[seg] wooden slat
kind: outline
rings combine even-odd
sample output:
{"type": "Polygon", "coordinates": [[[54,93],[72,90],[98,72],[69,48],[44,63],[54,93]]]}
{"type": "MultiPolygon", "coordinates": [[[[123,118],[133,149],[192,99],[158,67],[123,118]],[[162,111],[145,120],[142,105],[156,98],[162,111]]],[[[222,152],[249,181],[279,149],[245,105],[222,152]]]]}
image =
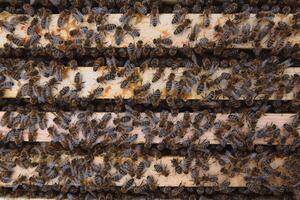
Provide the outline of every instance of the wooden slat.
{"type": "MultiPolygon", "coordinates": [[[[144,181],[148,175],[153,175],[159,187],[163,187],[167,186],[174,187],[181,185],[185,187],[196,187],[191,177],[190,170],[188,174],[177,174],[172,166],[171,159],[176,158],[180,161],[184,157],[163,157],[159,159],[148,157],[151,161],[151,166],[145,170],[145,172],[140,179],[135,178],[135,185],[138,186],[144,181]],[[154,167],[155,164],[160,164],[167,165],[170,172],[169,176],[166,177],[155,172],[154,167]]],[[[199,166],[199,176],[201,177],[205,175],[215,176],[219,177],[217,183],[207,182],[202,182],[201,185],[209,187],[210,186],[217,186],[225,180],[230,181],[230,187],[245,187],[246,183],[244,179],[245,173],[237,173],[234,177],[229,177],[221,172],[220,173],[221,166],[215,158],[211,157],[208,161],[209,171],[204,171],[199,166]]],[[[25,175],[29,177],[38,175],[34,168],[30,168],[26,169],[16,166],[13,173],[12,180],[16,179],[20,175],[25,175]]],[[[283,170],[283,168],[281,167],[288,158],[284,157],[274,157],[270,165],[273,169],[278,170],[283,170]]],[[[252,168],[260,164],[252,159],[244,165],[244,168],[252,168]]],[[[117,186],[122,186],[127,181],[131,178],[128,174],[119,181],[114,183],[117,186]]],[[[63,179],[60,183],[57,177],[47,182],[45,185],[52,185],[56,183],[63,184],[63,179]]],[[[270,176],[270,179],[274,185],[279,185],[283,184],[283,181],[279,179],[275,179],[270,176]]],[[[103,162],[103,157],[95,157],[94,161],[95,165],[103,162]]],[[[1,183],[0,181],[0,186],[10,187],[13,184],[9,183],[1,183]]],[[[64,161],[73,158],[66,155],[61,155],[64,161]]],[[[194,159],[189,169],[196,167],[194,159]]],[[[112,167],[111,173],[114,174],[116,169],[112,167]]],[[[140,160],[133,165],[137,165],[140,160]]],[[[115,159],[119,160],[122,158],[117,158],[115,159]]],[[[122,160],[125,161],[126,159],[122,160]]]]}
{"type": "MultiPolygon", "coordinates": [[[[160,22],[156,27],[150,26],[150,16],[134,18],[131,22],[134,26],[136,28],[140,30],[140,37],[134,38],[127,34],[124,38],[124,41],[119,45],[115,45],[114,35],[114,31],[106,34],[104,41],[104,47],[114,46],[115,47],[127,47],[129,43],[136,42],[141,39],[146,44],[153,46],[153,38],[166,37],[170,37],[173,41],[173,46],[177,47],[181,47],[185,44],[193,45],[196,43],[189,43],[188,37],[191,31],[191,29],[185,31],[178,35],[174,35],[173,33],[176,27],[171,22],[173,14],[161,14],[159,17],[160,22]]],[[[219,39],[214,30],[214,26],[218,24],[224,24],[227,19],[233,19],[235,15],[211,14],[210,19],[211,22],[208,28],[203,28],[203,14],[188,14],[187,17],[192,20],[191,27],[196,23],[201,25],[201,30],[197,38],[207,37],[210,41],[215,41],[219,39]]],[[[64,39],[71,39],[68,32],[73,29],[82,26],[87,26],[89,29],[96,30],[96,26],[94,23],[90,24],[86,22],[86,15],[84,23],[79,23],[75,22],[73,17],[70,17],[69,23],[65,25],[65,27],[61,29],[57,27],[58,14],[52,14],[49,32],[60,36],[64,39]]],[[[16,35],[27,40],[28,38],[26,31],[29,23],[22,25],[18,25],[15,31],[16,35]]],[[[274,22],[284,21],[290,24],[293,16],[292,14],[288,15],[276,14],[274,18],[274,22]]],[[[120,25],[119,19],[122,14],[109,14],[106,22],[120,25]]],[[[300,32],[291,35],[287,40],[291,42],[292,44],[299,43],[300,39],[300,32]]],[[[6,36],[7,32],[3,29],[0,30],[0,48],[7,42],[6,36]]],[[[227,47],[248,48],[252,48],[254,44],[250,43],[236,44],[227,47]]],[[[257,21],[255,15],[251,14],[249,19],[241,24],[249,23],[254,27],[257,21]]],[[[0,15],[0,19],[9,21],[14,16],[4,12],[0,15]]],[[[42,37],[40,41],[41,46],[45,46],[49,42],[42,37]]],[[[261,47],[266,47],[266,36],[261,43],[261,47]]],[[[43,35],[49,30],[41,30],[41,34],[43,35]]]]}
{"type": "MultiPolygon", "coordinates": [[[[268,113],[258,119],[257,126],[256,130],[262,129],[267,125],[275,124],[281,131],[281,136],[287,134],[283,129],[283,124],[287,123],[291,123],[294,114],[286,113],[288,114],[276,114],[268,113]]],[[[199,139],[197,142],[201,142],[205,140],[209,141],[211,145],[212,144],[219,144],[220,142],[217,138],[215,134],[216,131],[214,127],[205,132],[199,139]]],[[[134,143],[138,144],[145,143],[145,136],[143,132],[142,133],[143,126],[134,126],[133,130],[130,133],[130,135],[139,135],[134,143]]],[[[47,129],[43,130],[39,129],[36,141],[41,142],[49,142],[54,140],[49,134],[47,129]]],[[[48,121],[48,127],[54,126],[58,128],[59,133],[69,135],[69,131],[58,127],[53,121],[56,115],[49,112],[45,114],[48,121]]],[[[194,129],[192,126],[184,131],[184,137],[180,140],[177,136],[175,139],[176,142],[180,143],[186,140],[191,137],[194,133],[194,129]]],[[[117,117],[124,116],[124,113],[114,114],[116,113],[112,113],[112,119],[108,123],[106,127],[108,128],[117,127],[113,124],[113,120],[117,117]]],[[[254,137],[253,144],[266,144],[269,138],[270,137],[266,137],[260,138],[254,137]]],[[[169,114],[168,120],[173,122],[175,125],[177,121],[183,121],[183,113],[179,113],[178,117],[173,117],[169,114]]],[[[226,122],[228,115],[226,114],[217,114],[215,122],[219,121],[226,122]]],[[[98,112],[93,114],[89,120],[96,119],[100,120],[105,113],[98,112]]],[[[156,144],[161,143],[165,137],[154,136],[152,144],[156,144]]],[[[4,136],[12,129],[7,127],[1,126],[0,131],[4,136]]],[[[242,135],[246,136],[249,130],[248,126],[245,121],[242,130],[242,135]]],[[[26,129],[23,134],[24,138],[24,141],[28,141],[28,129],[26,129]]],[[[72,115],[72,120],[69,125],[75,124],[77,120],[76,117],[78,115],[72,115]]],[[[106,136],[101,136],[97,138],[97,142],[102,142],[105,140],[106,136]]],[[[85,140],[85,138],[81,132],[80,133],[76,140],[85,140]]],[[[151,126],[152,130],[162,130],[158,125],[151,126]]],[[[140,121],[146,120],[145,113],[141,113],[140,121]]],[[[291,144],[294,138],[289,137],[286,144],[291,144]]],[[[194,121],[194,118],[197,113],[191,113],[192,121],[194,121]]],[[[205,118],[200,124],[202,125],[207,122],[205,118]]],[[[0,112],[0,119],[2,119],[4,112],[0,112]]],[[[279,143],[276,139],[272,144],[275,145],[279,143]]],[[[132,121],[126,124],[132,127],[132,121]]],[[[155,113],[155,116],[160,117],[160,113],[155,113]]],[[[227,132],[223,132],[224,136],[227,132]]]]}
{"type": "MultiPolygon", "coordinates": [[[[149,94],[152,94],[155,90],[159,89],[161,91],[161,95],[160,99],[165,99],[167,94],[165,89],[169,74],[172,72],[176,74],[175,81],[179,81],[183,77],[182,73],[187,69],[185,68],[180,68],[173,70],[170,68],[165,68],[160,80],[152,84],[152,79],[157,69],[153,68],[147,68],[144,72],[139,72],[141,78],[137,83],[131,84],[126,88],[120,88],[121,83],[125,78],[117,78],[113,80],[108,81],[104,84],[97,83],[96,79],[100,76],[106,73],[108,69],[104,67],[97,70],[97,72],[94,72],[92,67],[80,67],[76,70],[72,70],[69,68],[65,68],[64,77],[63,81],[57,86],[57,90],[53,90],[53,94],[57,95],[59,90],[66,86],[74,87],[74,77],[77,72],[81,73],[84,84],[84,87],[80,93],[77,94],[81,97],[85,97],[89,95],[93,90],[100,86],[104,88],[104,93],[100,96],[96,98],[101,99],[113,99],[118,96],[124,98],[122,99],[127,99],[135,97],[134,92],[133,94],[134,89],[138,87],[147,83],[151,83],[151,87],[149,90],[149,94]]],[[[216,90],[217,88],[206,89],[200,94],[198,96],[196,90],[198,85],[194,85],[190,94],[187,94],[180,98],[188,100],[196,99],[199,100],[204,99],[207,94],[212,90],[216,90]]],[[[22,80],[18,81],[14,81],[15,83],[11,89],[7,89],[3,97],[8,98],[15,98],[19,90],[23,84],[27,83],[27,81],[22,80]]],[[[287,68],[284,73],[291,75],[296,74],[300,74],[300,68],[287,68]]],[[[227,70],[218,70],[212,74],[211,79],[212,80],[221,75],[222,72],[231,72],[228,68],[227,70]]],[[[294,91],[284,95],[282,100],[290,100],[294,99],[294,91]]],[[[43,85],[49,79],[42,77],[40,81],[40,85],[43,85]]],[[[222,87],[226,87],[226,80],[220,83],[222,87]]],[[[174,85],[172,91],[168,93],[168,96],[175,93],[174,85]]],[[[224,100],[229,98],[221,96],[217,99],[224,100]]],[[[199,75],[207,73],[206,71],[202,71],[199,75]]],[[[260,95],[255,99],[261,99],[260,95]]],[[[270,99],[276,99],[273,95],[270,99]]],[[[300,89],[296,86],[296,91],[300,89]]],[[[140,71],[139,68],[136,69],[140,71]]]]}

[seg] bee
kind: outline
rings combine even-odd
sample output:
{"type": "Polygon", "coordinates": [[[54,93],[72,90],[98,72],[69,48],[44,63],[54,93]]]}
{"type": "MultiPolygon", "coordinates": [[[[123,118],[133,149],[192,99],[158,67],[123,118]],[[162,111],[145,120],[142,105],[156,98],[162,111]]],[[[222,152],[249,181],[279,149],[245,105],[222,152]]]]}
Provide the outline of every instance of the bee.
{"type": "Polygon", "coordinates": [[[40,19],[36,17],[32,19],[29,26],[28,25],[27,31],[27,35],[32,35],[36,33],[37,31],[37,27],[39,20],[40,19]]]}
{"type": "Polygon", "coordinates": [[[129,22],[134,15],[134,10],[132,8],[128,8],[130,9],[127,9],[125,13],[119,18],[119,22],[123,23],[122,24],[122,25],[129,24],[129,22]]]}
{"type": "Polygon", "coordinates": [[[73,17],[78,23],[82,23],[83,21],[83,14],[76,8],[72,8],[70,12],[71,12],[71,14],[73,17]]]}
{"type": "Polygon", "coordinates": [[[138,165],[136,171],[136,178],[139,179],[140,179],[144,172],[146,167],[145,164],[144,160],[143,162],[142,160],[138,165]]]}
{"type": "Polygon", "coordinates": [[[40,38],[41,40],[41,36],[36,34],[35,34],[31,36],[30,37],[28,41],[28,45],[31,46],[33,46],[37,44],[38,43],[39,43],[40,38]]]}
{"type": "Polygon", "coordinates": [[[170,195],[170,196],[174,198],[174,197],[178,197],[184,190],[184,186],[183,188],[182,183],[180,183],[179,186],[171,190],[170,195]]]}
{"type": "Polygon", "coordinates": [[[32,16],[30,17],[34,16],[35,12],[34,8],[28,3],[24,3],[26,4],[23,4],[23,9],[26,14],[32,16]]]}
{"type": "Polygon", "coordinates": [[[88,98],[93,100],[102,95],[102,94],[104,90],[104,88],[100,86],[95,89],[89,94],[88,98]]]}
{"type": "Polygon", "coordinates": [[[146,182],[148,186],[151,191],[155,191],[157,188],[157,183],[154,178],[153,176],[147,176],[146,181],[146,182]]]}
{"type": "Polygon", "coordinates": [[[161,37],[153,39],[153,44],[155,44],[157,46],[161,46],[161,45],[165,47],[171,46],[173,42],[170,38],[162,38],[161,37]]]}
{"type": "Polygon", "coordinates": [[[59,92],[60,97],[67,95],[70,91],[70,87],[68,86],[66,86],[62,88],[59,92]]]}
{"type": "Polygon", "coordinates": [[[68,64],[72,70],[77,70],[78,66],[78,64],[76,60],[73,59],[69,61],[68,64]]]}
{"type": "Polygon", "coordinates": [[[158,79],[159,81],[162,76],[162,72],[163,74],[164,70],[163,68],[158,68],[154,74],[153,73],[152,83],[154,83],[158,81],[158,79]]]}
{"type": "Polygon", "coordinates": [[[6,37],[8,41],[10,41],[17,46],[24,46],[25,43],[24,40],[17,37],[12,34],[7,34],[6,37]]]}
{"type": "Polygon", "coordinates": [[[96,29],[99,31],[114,31],[112,30],[116,29],[117,25],[115,24],[106,24],[102,26],[100,26],[96,29]]]}
{"type": "MultiPolygon", "coordinates": [[[[168,52],[170,56],[174,57],[177,53],[177,48],[172,47],[168,49],[170,50],[168,52]]],[[[172,65],[172,68],[175,68],[179,65],[178,64],[177,62],[174,62],[172,65]],[[173,67],[173,64],[176,66],[173,67]]]]}
{"type": "Polygon", "coordinates": [[[284,125],[283,123],[283,129],[290,134],[291,134],[295,137],[297,137],[295,138],[299,137],[298,129],[289,124],[285,123],[284,125]]]}
{"type": "Polygon", "coordinates": [[[282,51],[286,44],[286,41],[284,39],[281,39],[277,40],[273,48],[272,49],[271,53],[273,54],[271,55],[277,55],[282,51]]]}
{"type": "Polygon", "coordinates": [[[102,57],[100,57],[96,59],[93,64],[93,71],[97,71],[100,67],[105,65],[105,59],[102,57]]]}
{"type": "Polygon", "coordinates": [[[114,75],[116,74],[114,74],[110,72],[111,73],[108,73],[97,78],[96,81],[99,83],[105,83],[105,82],[110,80],[114,80],[116,76],[114,75]]]}
{"type": "Polygon", "coordinates": [[[133,186],[134,184],[134,179],[132,178],[128,180],[121,188],[121,192],[124,193],[128,192],[133,186]]]}
{"type": "Polygon", "coordinates": [[[1,122],[0,122],[2,126],[8,126],[10,128],[13,122],[14,116],[13,112],[9,111],[6,111],[3,115],[1,119],[1,122]]]}
{"type": "Polygon", "coordinates": [[[193,27],[191,32],[189,36],[189,41],[190,41],[194,42],[197,38],[197,34],[198,35],[200,31],[200,27],[199,24],[195,24],[193,27]]]}
{"type": "Polygon", "coordinates": [[[130,42],[128,45],[127,49],[127,53],[129,57],[129,60],[132,60],[130,61],[134,60],[135,56],[135,44],[130,42]]]}
{"type": "Polygon", "coordinates": [[[300,123],[300,112],[297,112],[296,114],[292,116],[292,120],[291,125],[293,127],[298,127],[300,123]]]}
{"type": "Polygon", "coordinates": [[[80,73],[81,72],[77,72],[74,77],[74,80],[76,91],[81,91],[82,90],[84,86],[83,87],[84,82],[82,81],[82,77],[80,73]]]}
{"type": "Polygon", "coordinates": [[[134,90],[134,94],[137,95],[141,93],[144,93],[150,89],[151,85],[151,83],[147,83],[143,85],[138,88],[135,88],[134,90]]]}
{"type": "Polygon", "coordinates": [[[185,17],[188,12],[189,11],[185,8],[180,8],[182,9],[174,10],[174,15],[172,19],[171,23],[174,24],[181,22],[185,19],[185,17]]]}
{"type": "Polygon", "coordinates": [[[177,35],[181,33],[187,28],[189,28],[187,27],[191,24],[191,20],[189,19],[185,19],[181,24],[177,26],[173,33],[175,35],[177,35]]]}
{"type": "Polygon", "coordinates": [[[118,26],[118,28],[117,26],[115,32],[114,36],[115,42],[118,46],[119,45],[122,43],[124,35],[124,31],[122,27],[118,26]]]}
{"type": "Polygon", "coordinates": [[[208,9],[206,9],[202,12],[204,13],[203,16],[203,24],[205,28],[209,27],[210,23],[210,10],[208,9]]]}
{"type": "Polygon", "coordinates": [[[151,10],[150,19],[150,24],[155,27],[156,27],[159,22],[159,8],[157,6],[153,6],[151,10]]]}
{"type": "Polygon", "coordinates": [[[13,24],[6,22],[2,20],[0,20],[0,27],[2,27],[7,31],[13,33],[15,30],[15,26],[13,24]]]}
{"type": "Polygon", "coordinates": [[[52,62],[51,60],[50,65],[53,69],[54,70],[53,75],[54,73],[54,78],[58,81],[62,81],[63,77],[63,66],[58,64],[57,62],[53,61],[52,62]]]}
{"type": "Polygon", "coordinates": [[[166,177],[169,176],[170,172],[167,166],[168,165],[156,164],[154,166],[155,171],[160,174],[166,177]]]}
{"type": "Polygon", "coordinates": [[[41,22],[40,22],[42,29],[49,29],[50,23],[50,17],[51,19],[50,11],[49,11],[45,9],[44,8],[41,18],[41,22]]]}
{"type": "Polygon", "coordinates": [[[284,15],[288,15],[291,11],[291,7],[289,6],[285,6],[282,8],[282,12],[284,15]]]}
{"type": "Polygon", "coordinates": [[[104,39],[102,34],[98,32],[95,32],[93,36],[94,36],[95,43],[97,44],[97,47],[101,47],[103,44],[103,39],[104,39]]]}
{"type": "Polygon", "coordinates": [[[140,33],[139,29],[134,28],[131,26],[127,24],[123,26],[124,31],[127,31],[125,32],[132,36],[132,38],[139,37],[140,37],[140,33]]]}
{"type": "Polygon", "coordinates": [[[204,83],[200,82],[199,82],[197,86],[196,91],[197,95],[199,95],[203,92],[205,87],[204,83]]]}
{"type": "Polygon", "coordinates": [[[44,38],[50,41],[52,45],[62,45],[64,42],[62,38],[56,35],[53,35],[49,33],[45,33],[44,38]]]}
{"type": "Polygon", "coordinates": [[[146,15],[147,13],[147,7],[146,7],[140,2],[135,2],[134,6],[135,10],[138,10],[136,11],[142,15],[146,15]]]}
{"type": "Polygon", "coordinates": [[[175,172],[178,174],[182,174],[183,171],[180,165],[180,163],[177,158],[174,158],[171,160],[172,166],[173,167],[175,168],[175,172]]]}
{"type": "Polygon", "coordinates": [[[172,90],[173,82],[175,78],[175,74],[174,73],[170,73],[168,77],[168,79],[166,83],[166,91],[168,92],[172,90]]]}
{"type": "Polygon", "coordinates": [[[158,88],[157,90],[155,90],[152,96],[152,101],[153,105],[158,105],[159,103],[159,101],[161,96],[161,92],[158,88]]]}
{"type": "Polygon", "coordinates": [[[6,89],[10,89],[14,86],[14,82],[10,81],[7,81],[0,84],[0,89],[2,90],[6,89]]]}
{"type": "Polygon", "coordinates": [[[64,11],[60,12],[59,16],[57,20],[57,24],[58,28],[63,28],[67,22],[69,18],[70,14],[70,11],[66,10],[62,10],[64,11]]]}
{"type": "Polygon", "coordinates": [[[228,116],[228,121],[231,122],[235,122],[233,123],[238,122],[242,119],[238,116],[238,115],[234,113],[230,113],[228,116]]]}

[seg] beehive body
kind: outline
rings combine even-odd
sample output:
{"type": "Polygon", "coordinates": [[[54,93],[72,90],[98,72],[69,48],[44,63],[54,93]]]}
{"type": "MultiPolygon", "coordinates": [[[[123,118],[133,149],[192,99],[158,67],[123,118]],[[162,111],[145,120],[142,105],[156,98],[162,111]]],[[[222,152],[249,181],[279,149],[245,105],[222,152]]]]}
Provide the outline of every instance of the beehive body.
{"type": "Polygon", "coordinates": [[[71,2],[52,1],[24,3],[3,1],[0,6],[4,11],[0,13],[0,90],[1,94],[0,129],[0,196],[7,198],[12,196],[42,198],[98,198],[102,199],[141,198],[180,198],[184,199],[207,198],[271,198],[275,199],[296,198],[299,191],[299,170],[300,76],[299,59],[300,23],[299,4],[291,5],[287,2],[264,3],[216,2],[210,3],[175,2],[171,1],[119,3],[78,1],[71,2]],[[48,191],[44,195],[39,191],[48,191]]]}

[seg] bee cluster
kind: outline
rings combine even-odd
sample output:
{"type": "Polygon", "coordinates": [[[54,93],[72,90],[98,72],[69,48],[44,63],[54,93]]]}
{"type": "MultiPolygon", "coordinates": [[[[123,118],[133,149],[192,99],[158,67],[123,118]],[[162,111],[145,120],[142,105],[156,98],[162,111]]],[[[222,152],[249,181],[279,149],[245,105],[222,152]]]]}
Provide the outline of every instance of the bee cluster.
{"type": "Polygon", "coordinates": [[[186,0],[173,3],[155,0],[134,1],[122,0],[32,0],[28,2],[14,1],[0,1],[0,37],[0,110],[0,195],[79,199],[133,199],[137,198],[226,199],[296,199],[300,194],[300,75],[298,66],[300,58],[300,2],[295,0],[266,0],[262,1],[250,0],[229,1],[219,0],[202,1],[186,0]],[[149,32],[160,26],[162,13],[169,13],[168,23],[174,29],[147,42],[139,25],[143,19],[148,19],[149,32]],[[218,23],[214,18],[222,14],[226,19],[218,23]],[[289,113],[281,116],[275,113],[289,113]],[[273,121],[272,115],[276,115],[277,119],[273,121]],[[199,14],[199,19],[192,16],[199,14]]]}

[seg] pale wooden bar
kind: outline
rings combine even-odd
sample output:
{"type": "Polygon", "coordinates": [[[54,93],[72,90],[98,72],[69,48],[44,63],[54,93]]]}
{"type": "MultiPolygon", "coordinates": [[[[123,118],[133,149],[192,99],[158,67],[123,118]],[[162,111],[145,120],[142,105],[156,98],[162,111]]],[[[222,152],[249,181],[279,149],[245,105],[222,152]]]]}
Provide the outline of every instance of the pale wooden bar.
{"type": "MultiPolygon", "coordinates": [[[[191,177],[190,171],[188,174],[177,174],[172,166],[171,160],[176,157],[179,161],[183,159],[183,157],[171,156],[163,157],[159,159],[148,157],[151,161],[151,167],[147,168],[141,179],[135,179],[135,185],[138,186],[144,181],[145,183],[145,178],[152,174],[157,182],[158,187],[167,187],[165,186],[174,187],[181,185],[185,187],[196,187],[191,177]],[[170,175],[166,177],[157,173],[154,169],[154,164],[161,164],[166,165],[170,171],[170,175]]],[[[209,170],[207,171],[199,170],[200,177],[206,175],[215,176],[219,177],[217,183],[208,182],[204,182],[200,185],[208,187],[213,186],[217,186],[225,180],[230,181],[230,187],[245,187],[246,183],[244,179],[245,173],[240,173],[233,177],[228,177],[227,175],[220,173],[221,166],[216,159],[212,157],[208,160],[209,170]]],[[[20,175],[25,175],[29,177],[36,175],[35,168],[24,169],[16,165],[12,179],[14,180],[20,175]]],[[[275,157],[272,161],[270,165],[273,169],[280,168],[288,158],[284,157],[275,157]]],[[[130,175],[125,175],[121,180],[115,183],[116,186],[121,186],[130,179],[130,175]]],[[[56,183],[63,184],[63,182],[59,182],[57,178],[47,181],[46,185],[52,185],[56,183]]],[[[246,167],[251,168],[259,164],[253,160],[246,163],[246,167]]],[[[94,163],[103,163],[103,157],[94,157],[94,163]]],[[[5,184],[0,182],[0,186],[10,187],[12,183],[5,184]]],[[[281,185],[280,181],[276,180],[272,184],[281,185]]],[[[72,157],[65,155],[61,155],[66,159],[71,159],[72,157]]],[[[112,168],[111,172],[114,173],[116,169],[112,168]]],[[[191,167],[195,166],[194,160],[191,167]]],[[[115,159],[121,159],[120,157],[115,159]]]]}
{"type": "MultiPolygon", "coordinates": [[[[134,38],[128,34],[125,35],[123,41],[120,45],[116,45],[114,38],[114,31],[108,32],[105,35],[103,47],[127,47],[129,43],[134,43],[140,40],[145,44],[148,44],[153,47],[153,39],[161,37],[165,38],[169,37],[173,42],[172,46],[177,47],[183,47],[183,45],[188,45],[192,47],[199,41],[191,42],[189,41],[188,37],[191,32],[191,28],[180,33],[182,34],[174,35],[173,33],[177,26],[171,23],[174,14],[160,14],[159,19],[160,23],[154,28],[150,23],[150,17],[148,16],[136,17],[131,20],[131,24],[140,31],[140,37],[136,37],[134,38]]],[[[233,19],[235,15],[231,14],[226,15],[222,14],[210,14],[210,24],[208,28],[203,27],[203,14],[187,14],[186,18],[190,19],[192,22],[190,26],[191,27],[195,24],[200,24],[200,32],[197,38],[199,39],[205,37],[212,41],[218,40],[219,38],[214,30],[214,26],[224,24],[229,19],[233,19]]],[[[53,14],[51,17],[51,22],[48,30],[40,30],[42,36],[47,32],[50,32],[61,37],[65,40],[72,39],[69,33],[70,30],[85,26],[92,30],[96,30],[96,24],[92,23],[90,24],[86,22],[87,16],[84,17],[84,22],[80,23],[76,22],[73,17],[69,17],[69,22],[62,28],[58,28],[57,25],[58,14],[53,14]]],[[[26,33],[29,23],[22,25],[17,25],[15,32],[17,36],[26,40],[29,38],[26,33]]],[[[293,15],[291,14],[287,15],[276,14],[273,21],[277,24],[280,21],[286,22],[290,25],[293,15]]],[[[109,14],[106,21],[113,24],[120,25],[119,19],[122,14],[109,14]]],[[[299,43],[300,39],[300,32],[293,34],[286,40],[294,44],[299,43]]],[[[1,28],[0,33],[0,48],[7,42],[6,36],[8,32],[1,28]]],[[[235,44],[231,46],[227,48],[253,48],[253,44],[249,42],[242,44],[235,44]]],[[[253,28],[257,21],[255,14],[251,14],[249,19],[241,24],[249,23],[253,28]]],[[[10,20],[15,16],[5,12],[0,14],[0,20],[10,20]]],[[[45,46],[50,42],[43,37],[40,39],[40,46],[45,46]]],[[[266,47],[266,42],[267,36],[261,42],[261,47],[266,47]]]]}
{"type": "MultiPolygon", "coordinates": [[[[274,125],[281,129],[281,134],[284,135],[283,128],[283,124],[291,122],[294,114],[290,113],[282,114],[267,113],[260,118],[259,118],[257,123],[256,130],[262,129],[267,125],[275,124],[274,125]]],[[[219,140],[215,137],[215,128],[211,128],[202,135],[199,140],[201,142],[205,140],[210,142],[210,144],[220,144],[219,140]]],[[[145,139],[144,134],[142,131],[143,126],[135,126],[133,130],[128,134],[132,135],[137,134],[138,136],[134,143],[137,144],[141,144],[145,143],[145,139]]],[[[49,134],[47,129],[39,129],[38,134],[36,140],[38,142],[51,142],[52,138],[49,134]]],[[[60,133],[69,134],[68,130],[62,129],[56,126],[53,120],[55,116],[55,113],[46,112],[46,116],[48,120],[48,127],[52,126],[57,127],[60,133]]],[[[183,139],[178,139],[174,140],[179,143],[187,139],[193,135],[194,129],[192,127],[187,129],[186,133],[183,139]]],[[[253,144],[267,144],[268,137],[259,138],[255,137],[254,138],[253,144]]],[[[169,116],[168,120],[172,121],[175,125],[177,121],[183,121],[183,113],[178,113],[180,114],[176,117],[169,116]]],[[[115,118],[118,116],[124,116],[125,113],[121,113],[117,114],[112,112],[112,119],[108,122],[107,127],[114,127],[113,120],[115,118]]],[[[216,121],[226,121],[228,116],[227,114],[216,114],[216,121]]],[[[0,126],[0,132],[3,136],[12,129],[4,126],[0,126]]],[[[94,113],[90,120],[94,119],[98,119],[100,120],[105,113],[97,112],[99,113],[94,113]]],[[[152,143],[155,144],[161,143],[164,137],[154,136],[152,143]]],[[[28,141],[28,131],[26,128],[23,135],[24,137],[24,141],[28,141]]],[[[76,123],[76,115],[73,115],[71,119],[70,125],[76,123]]],[[[101,142],[105,139],[101,135],[96,142],[101,142]]],[[[84,139],[82,132],[77,139],[80,140],[84,139]]],[[[246,135],[248,128],[246,124],[243,130],[246,135]]],[[[286,144],[290,144],[292,142],[292,138],[288,139],[286,144]]],[[[145,117],[145,113],[141,113],[141,121],[145,117]]],[[[192,119],[198,113],[191,113],[192,119]]],[[[159,129],[158,124],[152,127],[153,129],[157,128],[159,129]]],[[[5,112],[0,112],[0,120],[4,113],[5,112]]],[[[160,113],[155,113],[156,117],[160,117],[160,113]]],[[[274,141],[273,145],[276,145],[278,141],[274,141]]],[[[226,134],[225,132],[222,134],[226,134]]]]}
{"type": "MultiPolygon", "coordinates": [[[[134,90],[139,86],[143,85],[147,83],[151,83],[151,88],[147,91],[151,94],[158,89],[162,92],[161,93],[160,99],[165,99],[167,95],[171,95],[174,94],[174,84],[171,92],[167,93],[165,89],[169,74],[172,72],[176,75],[175,81],[179,81],[183,77],[182,73],[188,68],[180,68],[173,70],[170,68],[165,68],[160,79],[156,82],[152,83],[152,79],[157,69],[153,68],[148,68],[143,72],[139,72],[141,79],[136,83],[131,83],[128,87],[124,88],[120,88],[121,83],[125,78],[117,78],[113,80],[108,81],[105,83],[98,83],[97,78],[103,74],[107,73],[108,69],[104,67],[100,68],[95,72],[92,67],[79,67],[76,71],[66,67],[65,69],[63,81],[56,86],[58,90],[53,90],[53,94],[57,95],[59,91],[65,86],[74,87],[74,77],[77,72],[81,74],[84,87],[78,95],[81,97],[85,97],[89,95],[95,89],[100,86],[104,88],[104,90],[101,96],[97,97],[99,99],[113,99],[116,97],[122,97],[123,99],[127,99],[135,97],[134,90]]],[[[203,100],[205,97],[212,90],[205,89],[201,94],[197,94],[196,88],[198,88],[196,84],[192,89],[191,93],[187,95],[183,95],[185,100],[203,100]]],[[[14,86],[10,89],[5,90],[4,98],[15,98],[18,92],[23,84],[28,82],[21,80],[19,81],[14,81],[14,86]]],[[[283,72],[290,75],[296,74],[300,74],[300,68],[295,67],[293,68],[288,68],[283,72]]],[[[294,92],[300,89],[300,86],[296,86],[295,90],[283,96],[282,100],[290,100],[294,99],[294,92]]],[[[211,75],[211,79],[213,80],[219,76],[220,76],[222,72],[230,72],[228,69],[224,70],[219,69],[211,75]]],[[[39,81],[41,86],[49,79],[42,77],[40,81],[39,81]]],[[[215,100],[225,100],[229,98],[221,96],[215,100]]],[[[226,87],[226,80],[220,84],[226,87]]],[[[270,100],[277,98],[274,95],[270,97],[270,100]]],[[[262,99],[259,95],[256,99],[262,99]]],[[[200,75],[205,74],[204,70],[200,75]]]]}

